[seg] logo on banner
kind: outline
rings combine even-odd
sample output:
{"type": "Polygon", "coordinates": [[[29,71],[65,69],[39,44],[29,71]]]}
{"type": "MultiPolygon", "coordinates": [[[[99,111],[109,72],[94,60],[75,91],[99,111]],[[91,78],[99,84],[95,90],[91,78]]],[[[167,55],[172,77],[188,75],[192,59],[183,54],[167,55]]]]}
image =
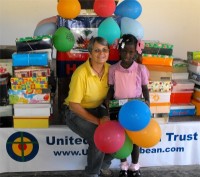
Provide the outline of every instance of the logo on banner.
{"type": "Polygon", "coordinates": [[[37,140],[34,136],[29,133],[25,132],[17,132],[13,134],[8,138],[6,145],[7,152],[11,158],[19,162],[26,162],[32,160],[37,154],[39,149],[39,145],[37,140]]]}

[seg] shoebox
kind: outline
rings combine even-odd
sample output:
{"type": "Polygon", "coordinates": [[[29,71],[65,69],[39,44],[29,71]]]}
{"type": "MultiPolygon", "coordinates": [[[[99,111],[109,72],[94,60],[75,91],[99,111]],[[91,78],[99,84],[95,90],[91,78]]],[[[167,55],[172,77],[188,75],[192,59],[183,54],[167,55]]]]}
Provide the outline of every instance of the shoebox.
{"type": "Polygon", "coordinates": [[[141,98],[142,99],[137,98],[139,99],[135,98],[137,99],[125,99],[111,100],[109,102],[109,108],[114,108],[123,106],[124,104],[130,101],[135,100],[145,101],[145,100],[141,98]]]}
{"type": "Polygon", "coordinates": [[[23,78],[13,77],[10,79],[11,85],[11,89],[14,90],[27,90],[32,89],[30,90],[35,89],[47,89],[48,87],[48,77],[25,77],[23,78]]]}
{"type": "Polygon", "coordinates": [[[189,71],[193,73],[195,73],[199,75],[200,73],[200,60],[198,61],[191,60],[193,61],[189,61],[188,68],[189,71]]]}
{"type": "Polygon", "coordinates": [[[171,92],[172,86],[172,81],[149,81],[148,86],[149,92],[171,92]]]}
{"type": "Polygon", "coordinates": [[[171,92],[149,92],[150,99],[150,103],[169,103],[170,102],[170,98],[171,92]]]}
{"type": "Polygon", "coordinates": [[[50,93],[51,93],[50,89],[36,89],[20,90],[12,90],[10,88],[8,92],[9,96],[9,104],[31,104],[46,103],[50,103],[50,93]]]}
{"type": "Polygon", "coordinates": [[[13,74],[12,67],[12,59],[0,59],[0,75],[7,73],[9,73],[11,76],[13,74]]]}
{"type": "Polygon", "coordinates": [[[165,113],[169,113],[170,111],[170,102],[167,103],[167,102],[163,103],[150,103],[150,109],[152,114],[165,113]]]}
{"type": "Polygon", "coordinates": [[[187,72],[182,72],[184,73],[181,72],[179,73],[172,73],[172,80],[188,80],[189,78],[189,73],[187,72]]]}
{"type": "Polygon", "coordinates": [[[195,85],[194,91],[192,97],[193,98],[198,101],[200,101],[200,88],[197,88],[195,85]]]}
{"type": "Polygon", "coordinates": [[[195,105],[190,103],[188,104],[171,104],[170,109],[169,117],[170,115],[170,117],[177,116],[194,116],[196,111],[195,109],[195,105]]]}
{"type": "Polygon", "coordinates": [[[5,106],[0,106],[0,117],[14,116],[13,115],[13,109],[12,105],[7,105],[5,106]]]}
{"type": "Polygon", "coordinates": [[[195,104],[196,112],[195,114],[198,116],[200,115],[200,101],[196,100],[197,99],[192,99],[191,102],[194,106],[195,104]]]}
{"type": "Polygon", "coordinates": [[[14,73],[14,77],[20,77],[18,78],[25,77],[43,77],[47,76],[46,77],[50,76],[50,67],[39,66],[35,67],[37,66],[30,66],[28,67],[13,67],[14,73]]]}
{"type": "Polygon", "coordinates": [[[0,106],[3,106],[8,105],[8,79],[6,78],[0,78],[0,106]]]}
{"type": "Polygon", "coordinates": [[[194,91],[194,87],[195,83],[190,80],[187,79],[183,80],[185,79],[180,80],[181,79],[177,80],[173,80],[172,82],[173,86],[172,87],[172,94],[173,92],[184,91],[194,91]]]}
{"type": "Polygon", "coordinates": [[[172,72],[175,73],[179,73],[179,72],[183,73],[188,71],[188,62],[186,60],[179,58],[174,58],[173,61],[172,68],[172,72]]]}
{"type": "Polygon", "coordinates": [[[165,72],[172,72],[172,66],[166,66],[152,65],[145,65],[149,71],[165,72]]]}
{"type": "Polygon", "coordinates": [[[190,60],[200,60],[200,51],[188,51],[187,54],[187,59],[190,60]]]}
{"type": "Polygon", "coordinates": [[[189,78],[192,82],[197,84],[200,85],[199,82],[200,84],[200,74],[195,73],[191,72],[189,74],[189,78]]]}
{"type": "Polygon", "coordinates": [[[170,103],[173,104],[187,104],[191,102],[191,98],[192,98],[193,91],[183,91],[177,92],[173,91],[175,92],[171,93],[170,98],[170,103]]]}
{"type": "Polygon", "coordinates": [[[35,116],[36,117],[26,116],[23,117],[13,116],[13,120],[14,128],[48,128],[49,126],[49,117],[35,116]]]}
{"type": "Polygon", "coordinates": [[[15,42],[16,42],[16,46],[18,54],[20,52],[32,51],[35,50],[47,49],[51,49],[53,48],[52,39],[52,35],[44,35],[40,36],[26,37],[17,38],[15,42]]]}
{"type": "Polygon", "coordinates": [[[170,81],[172,78],[172,72],[158,71],[149,70],[149,80],[152,81],[170,81]]]}
{"type": "Polygon", "coordinates": [[[173,52],[173,48],[174,46],[172,44],[160,42],[161,41],[144,41],[145,43],[143,51],[143,53],[148,54],[164,55],[168,55],[171,56],[173,52]]]}
{"type": "Polygon", "coordinates": [[[152,115],[152,119],[156,120],[159,124],[165,124],[169,122],[169,114],[167,113],[155,113],[153,114],[152,115]]]}
{"type": "Polygon", "coordinates": [[[144,54],[142,56],[142,64],[147,65],[153,65],[168,66],[172,66],[173,61],[173,57],[172,56],[162,55],[145,54],[144,54]]]}
{"type": "Polygon", "coordinates": [[[48,66],[48,54],[46,53],[14,53],[12,56],[13,62],[13,66],[48,66]]]}

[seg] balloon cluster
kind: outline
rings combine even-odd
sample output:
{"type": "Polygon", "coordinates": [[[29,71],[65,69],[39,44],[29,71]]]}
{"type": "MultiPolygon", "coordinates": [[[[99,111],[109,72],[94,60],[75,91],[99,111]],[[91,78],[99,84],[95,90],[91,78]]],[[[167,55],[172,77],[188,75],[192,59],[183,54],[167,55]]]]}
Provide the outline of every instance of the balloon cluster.
{"type": "Polygon", "coordinates": [[[133,145],[131,144],[135,144],[140,147],[147,148],[154,146],[160,141],[161,137],[161,129],[158,123],[153,119],[151,119],[151,113],[149,108],[144,102],[137,100],[133,100],[128,102],[122,106],[119,112],[119,121],[109,121],[104,123],[97,127],[95,131],[94,137],[94,141],[97,148],[101,151],[105,153],[111,153],[114,157],[118,159],[122,159],[128,157],[131,153],[133,149],[133,145]]]}

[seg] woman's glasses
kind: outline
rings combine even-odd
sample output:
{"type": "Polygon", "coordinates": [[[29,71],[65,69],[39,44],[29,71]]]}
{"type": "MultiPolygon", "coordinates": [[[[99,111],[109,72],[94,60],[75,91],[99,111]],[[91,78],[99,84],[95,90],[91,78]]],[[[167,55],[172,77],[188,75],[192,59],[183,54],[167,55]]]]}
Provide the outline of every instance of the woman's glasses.
{"type": "Polygon", "coordinates": [[[104,53],[108,53],[109,51],[109,49],[105,48],[101,49],[103,50],[99,49],[93,49],[93,51],[97,54],[104,53]]]}

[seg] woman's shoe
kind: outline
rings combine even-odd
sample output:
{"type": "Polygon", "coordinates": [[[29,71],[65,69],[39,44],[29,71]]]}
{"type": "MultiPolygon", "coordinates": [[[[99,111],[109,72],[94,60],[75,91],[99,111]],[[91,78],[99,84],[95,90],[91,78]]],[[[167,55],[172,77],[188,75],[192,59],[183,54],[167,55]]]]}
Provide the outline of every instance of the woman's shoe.
{"type": "Polygon", "coordinates": [[[128,171],[126,170],[120,170],[119,175],[119,177],[128,177],[128,171]]]}

